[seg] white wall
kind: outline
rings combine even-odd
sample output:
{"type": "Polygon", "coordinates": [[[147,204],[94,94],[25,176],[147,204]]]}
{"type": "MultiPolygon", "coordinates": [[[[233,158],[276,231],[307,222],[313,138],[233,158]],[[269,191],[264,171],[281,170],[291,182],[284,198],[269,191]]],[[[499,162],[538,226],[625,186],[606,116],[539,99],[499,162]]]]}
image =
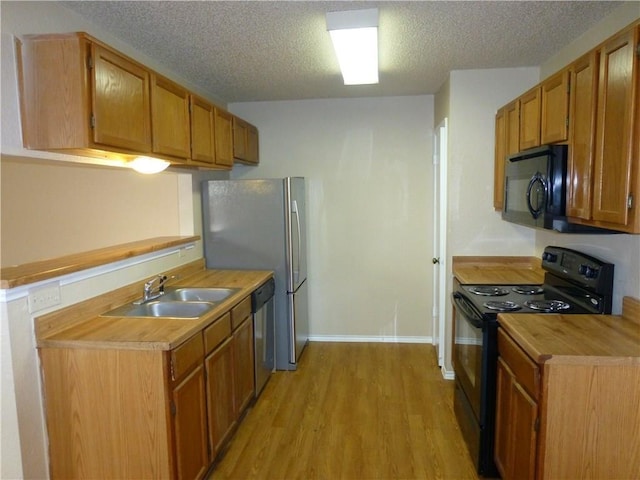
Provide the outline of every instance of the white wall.
{"type": "MultiPolygon", "coordinates": [[[[619,313],[621,309],[623,296],[628,295],[640,298],[640,235],[575,235],[561,234],[550,231],[536,231],[535,246],[536,254],[540,255],[546,245],[556,245],[579,250],[615,264],[614,285],[613,313],[619,313]]],[[[565,47],[541,66],[541,80],[568,64],[640,17],[640,2],[626,2],[593,28],[586,32],[575,41],[565,47]]]]}
{"type": "MultiPolygon", "coordinates": [[[[534,230],[502,221],[500,214],[493,209],[493,191],[495,112],[502,106],[536,83],[539,75],[537,68],[502,69],[453,71],[436,96],[438,123],[447,115],[449,128],[447,161],[448,179],[447,255],[446,266],[448,274],[452,278],[451,257],[469,255],[510,255],[527,256],[534,253],[534,230]]],[[[445,348],[445,373],[451,373],[451,351],[445,348]]],[[[445,345],[451,345],[451,323],[447,323],[445,345]]],[[[451,302],[445,304],[447,319],[452,317],[451,302]]],[[[450,295],[452,286],[450,282],[446,289],[450,295]]]]}
{"type": "Polygon", "coordinates": [[[255,124],[260,130],[260,167],[234,170],[233,176],[246,178],[300,176],[307,177],[309,258],[310,328],[312,337],[326,339],[357,339],[415,341],[427,341],[431,331],[432,175],[433,96],[242,103],[228,105],[230,110],[255,124]]]}

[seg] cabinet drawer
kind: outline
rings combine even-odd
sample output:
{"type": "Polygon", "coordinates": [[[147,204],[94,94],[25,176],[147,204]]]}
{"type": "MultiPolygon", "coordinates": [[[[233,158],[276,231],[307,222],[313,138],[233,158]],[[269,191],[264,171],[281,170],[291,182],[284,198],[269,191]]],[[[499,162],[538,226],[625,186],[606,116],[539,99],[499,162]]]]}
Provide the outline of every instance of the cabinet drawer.
{"type": "Polygon", "coordinates": [[[231,310],[231,314],[232,330],[235,330],[242,322],[245,318],[251,314],[251,298],[249,295],[231,310]]]}
{"type": "Polygon", "coordinates": [[[520,383],[529,394],[535,399],[539,399],[539,386],[540,374],[538,365],[534,363],[514,341],[501,329],[498,330],[498,354],[509,367],[514,374],[518,383],[520,383]]]}
{"type": "Polygon", "coordinates": [[[226,338],[231,334],[231,314],[227,313],[218,319],[211,325],[204,330],[204,334],[205,352],[208,354],[214,349],[226,338]]]}
{"type": "Polygon", "coordinates": [[[180,378],[199,362],[203,362],[204,353],[203,338],[201,333],[198,333],[171,351],[171,379],[175,381],[180,378]]]}

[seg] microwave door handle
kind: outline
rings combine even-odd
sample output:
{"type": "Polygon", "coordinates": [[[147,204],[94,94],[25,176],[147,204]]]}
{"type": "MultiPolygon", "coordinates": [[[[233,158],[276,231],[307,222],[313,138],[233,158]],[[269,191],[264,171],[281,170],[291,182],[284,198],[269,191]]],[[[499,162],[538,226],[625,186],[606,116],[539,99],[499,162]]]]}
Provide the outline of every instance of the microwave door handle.
{"type": "MultiPolygon", "coordinates": [[[[533,217],[535,219],[539,217],[543,210],[543,208],[546,203],[547,191],[547,187],[543,177],[540,173],[536,173],[531,179],[527,188],[526,197],[527,208],[533,217]],[[532,191],[537,182],[542,187],[543,193],[543,197],[542,206],[538,203],[536,207],[533,206],[531,197],[532,191]]],[[[538,190],[536,190],[536,201],[537,199],[537,194],[538,190]]]]}

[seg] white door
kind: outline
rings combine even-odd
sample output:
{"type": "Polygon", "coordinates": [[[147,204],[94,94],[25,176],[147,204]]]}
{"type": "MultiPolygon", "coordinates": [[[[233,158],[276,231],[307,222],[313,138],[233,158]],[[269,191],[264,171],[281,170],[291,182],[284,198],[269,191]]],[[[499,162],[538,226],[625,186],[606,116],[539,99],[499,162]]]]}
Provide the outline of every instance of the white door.
{"type": "Polygon", "coordinates": [[[436,127],[434,134],[434,146],[433,163],[434,167],[433,182],[434,223],[433,228],[433,325],[433,343],[436,348],[439,366],[443,368],[446,348],[445,338],[446,292],[446,224],[447,190],[446,186],[447,172],[447,118],[436,127]]]}

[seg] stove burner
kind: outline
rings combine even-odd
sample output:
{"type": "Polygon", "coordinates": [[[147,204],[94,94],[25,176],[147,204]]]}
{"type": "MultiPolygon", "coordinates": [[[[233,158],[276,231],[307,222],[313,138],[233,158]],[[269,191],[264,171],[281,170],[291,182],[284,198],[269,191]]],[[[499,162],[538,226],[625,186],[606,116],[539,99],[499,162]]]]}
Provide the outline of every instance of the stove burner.
{"type": "Polygon", "coordinates": [[[534,295],[543,293],[544,289],[542,287],[535,285],[521,285],[515,286],[512,290],[518,294],[527,295],[534,295]]]}
{"type": "Polygon", "coordinates": [[[531,301],[526,301],[524,305],[533,310],[547,312],[556,312],[566,310],[571,308],[571,305],[569,303],[559,300],[533,300],[531,301]]]}
{"type": "Polygon", "coordinates": [[[520,305],[510,301],[488,301],[483,304],[483,306],[491,310],[502,311],[513,311],[521,309],[520,305]]]}
{"type": "Polygon", "coordinates": [[[487,296],[501,296],[506,295],[509,293],[507,289],[499,287],[491,286],[476,286],[474,287],[470,287],[469,290],[472,293],[476,295],[487,296]]]}

